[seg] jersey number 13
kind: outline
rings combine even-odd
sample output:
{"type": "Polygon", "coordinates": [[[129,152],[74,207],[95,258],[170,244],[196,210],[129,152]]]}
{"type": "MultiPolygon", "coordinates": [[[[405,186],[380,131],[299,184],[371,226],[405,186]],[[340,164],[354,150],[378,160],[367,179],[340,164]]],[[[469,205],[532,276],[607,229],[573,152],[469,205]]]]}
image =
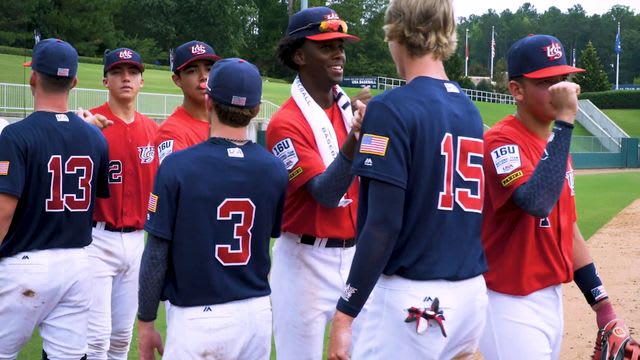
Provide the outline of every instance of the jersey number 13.
{"type": "Polygon", "coordinates": [[[484,175],[481,162],[477,164],[471,162],[472,157],[476,157],[481,160],[483,156],[483,141],[479,139],[467,137],[457,137],[457,150],[454,155],[453,141],[453,137],[451,133],[446,133],[441,143],[441,154],[445,159],[445,163],[443,185],[443,189],[439,194],[438,209],[443,210],[453,210],[454,204],[454,200],[464,211],[481,213],[483,204],[484,175]],[[454,188],[454,181],[453,168],[466,183],[473,183],[468,188],[462,187],[458,187],[454,188]]]}
{"type": "Polygon", "coordinates": [[[49,159],[48,166],[48,171],[51,175],[50,191],[45,206],[47,212],[60,212],[66,209],[70,211],[88,211],[91,203],[91,182],[93,174],[93,160],[88,156],[71,156],[63,163],[61,155],[54,155],[49,159]],[[73,187],[63,184],[67,182],[76,182],[77,186],[73,187]],[[64,193],[62,189],[69,190],[73,189],[74,191],[70,193],[64,193]]]}

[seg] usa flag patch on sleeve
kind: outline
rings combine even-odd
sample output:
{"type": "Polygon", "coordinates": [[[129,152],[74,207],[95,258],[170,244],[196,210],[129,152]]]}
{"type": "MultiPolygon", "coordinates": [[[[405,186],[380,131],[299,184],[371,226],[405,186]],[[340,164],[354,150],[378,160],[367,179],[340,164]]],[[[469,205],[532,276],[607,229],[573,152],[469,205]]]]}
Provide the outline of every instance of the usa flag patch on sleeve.
{"type": "Polygon", "coordinates": [[[389,138],[382,136],[370,134],[364,134],[362,138],[359,153],[371,154],[381,156],[385,156],[389,140],[389,138]]]}
{"type": "Polygon", "coordinates": [[[10,162],[8,161],[0,161],[0,176],[4,176],[8,175],[10,162]]]}
{"type": "Polygon", "coordinates": [[[157,209],[157,206],[158,196],[152,193],[151,193],[149,198],[148,207],[148,211],[151,212],[155,213],[157,209]]]}

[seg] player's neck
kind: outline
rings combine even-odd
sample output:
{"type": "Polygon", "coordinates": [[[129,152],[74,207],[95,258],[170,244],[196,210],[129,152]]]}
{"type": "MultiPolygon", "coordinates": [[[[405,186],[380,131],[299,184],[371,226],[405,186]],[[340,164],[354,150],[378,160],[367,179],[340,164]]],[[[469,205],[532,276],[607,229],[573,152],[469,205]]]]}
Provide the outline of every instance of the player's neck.
{"type": "Polygon", "coordinates": [[[110,97],[108,103],[111,112],[126,123],[128,124],[133,122],[135,119],[135,114],[136,110],[135,103],[135,99],[132,101],[118,101],[117,99],[110,97]]]}
{"type": "Polygon", "coordinates": [[[34,111],[44,111],[49,112],[64,113],[68,112],[68,93],[45,93],[40,90],[36,89],[34,95],[34,111]]]}
{"type": "Polygon", "coordinates": [[[322,109],[327,109],[334,105],[333,85],[327,78],[327,81],[318,81],[318,79],[315,79],[313,74],[309,74],[305,72],[300,72],[299,74],[300,80],[304,87],[306,91],[310,94],[313,99],[322,109]]]}
{"type": "Polygon", "coordinates": [[[224,138],[230,140],[232,139],[246,141],[244,140],[248,140],[247,135],[247,131],[246,127],[238,128],[231,127],[220,123],[215,123],[217,124],[211,126],[210,137],[224,138]]]}
{"type": "Polygon", "coordinates": [[[198,102],[185,96],[182,105],[185,110],[192,117],[197,120],[203,121],[204,122],[208,122],[208,116],[204,102],[198,102]]]}
{"type": "Polygon", "coordinates": [[[401,60],[403,62],[404,76],[407,83],[418,77],[422,76],[442,80],[449,80],[444,69],[443,61],[434,59],[432,55],[428,54],[424,56],[416,57],[411,57],[407,55],[403,56],[401,60]]]}
{"type": "Polygon", "coordinates": [[[515,116],[526,128],[540,138],[546,140],[548,139],[551,133],[551,122],[547,122],[536,119],[533,115],[519,109],[518,109],[515,116]]]}

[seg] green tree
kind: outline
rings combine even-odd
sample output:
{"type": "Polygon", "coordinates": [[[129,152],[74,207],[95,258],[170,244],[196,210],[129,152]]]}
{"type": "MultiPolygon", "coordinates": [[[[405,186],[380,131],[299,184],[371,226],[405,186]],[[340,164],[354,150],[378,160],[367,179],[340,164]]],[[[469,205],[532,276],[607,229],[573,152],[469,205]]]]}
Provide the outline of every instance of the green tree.
{"type": "Polygon", "coordinates": [[[581,55],[578,60],[578,67],[582,68],[587,71],[583,73],[579,73],[575,75],[575,82],[580,85],[583,92],[593,92],[610,90],[611,86],[605,73],[601,62],[592,43],[588,41],[586,48],[581,53],[581,55]]]}
{"type": "Polygon", "coordinates": [[[444,62],[445,71],[449,79],[456,82],[461,83],[464,77],[464,60],[455,52],[451,57],[444,62]]]}

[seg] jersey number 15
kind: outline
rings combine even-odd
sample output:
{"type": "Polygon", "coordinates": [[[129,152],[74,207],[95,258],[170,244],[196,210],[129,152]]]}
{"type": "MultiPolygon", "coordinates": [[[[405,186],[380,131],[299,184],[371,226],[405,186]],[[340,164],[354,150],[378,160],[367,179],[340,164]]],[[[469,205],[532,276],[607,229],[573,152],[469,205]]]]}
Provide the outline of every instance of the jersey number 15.
{"type": "Polygon", "coordinates": [[[443,210],[453,210],[454,204],[454,200],[464,211],[481,213],[483,205],[484,174],[481,162],[483,155],[483,141],[479,139],[467,137],[457,137],[457,152],[454,154],[452,134],[446,133],[441,143],[441,154],[445,159],[445,164],[443,184],[443,190],[439,194],[438,209],[443,210]],[[458,187],[454,189],[453,183],[454,175],[453,176],[454,167],[459,176],[466,182],[476,183],[468,188],[458,187]],[[471,162],[472,157],[476,157],[480,159],[480,163],[476,164],[471,162]]]}

